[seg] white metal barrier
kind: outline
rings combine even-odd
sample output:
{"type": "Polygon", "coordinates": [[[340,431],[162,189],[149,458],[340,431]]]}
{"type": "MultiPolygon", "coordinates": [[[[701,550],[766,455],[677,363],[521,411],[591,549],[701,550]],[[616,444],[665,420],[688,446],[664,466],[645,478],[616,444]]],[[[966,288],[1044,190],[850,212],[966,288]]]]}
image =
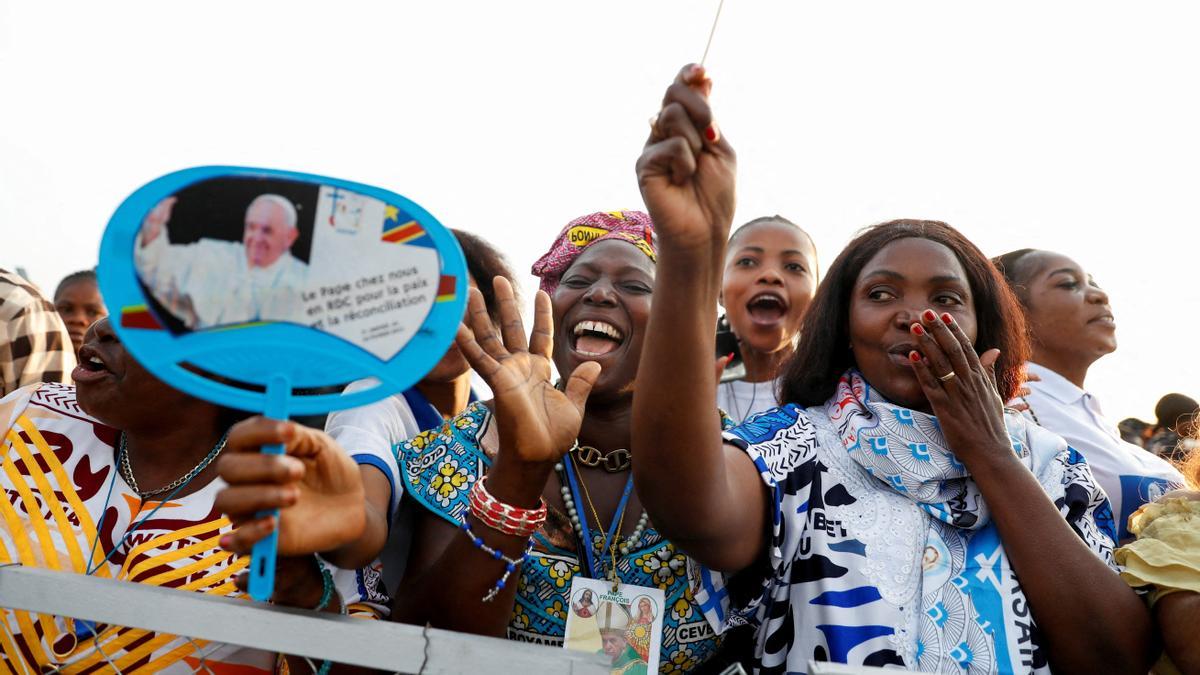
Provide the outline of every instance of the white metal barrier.
{"type": "Polygon", "coordinates": [[[0,607],[64,616],[250,647],[299,656],[402,673],[423,674],[480,673],[606,675],[610,670],[603,656],[436,629],[313,612],[68,573],[11,565],[0,567],[0,607]]]}

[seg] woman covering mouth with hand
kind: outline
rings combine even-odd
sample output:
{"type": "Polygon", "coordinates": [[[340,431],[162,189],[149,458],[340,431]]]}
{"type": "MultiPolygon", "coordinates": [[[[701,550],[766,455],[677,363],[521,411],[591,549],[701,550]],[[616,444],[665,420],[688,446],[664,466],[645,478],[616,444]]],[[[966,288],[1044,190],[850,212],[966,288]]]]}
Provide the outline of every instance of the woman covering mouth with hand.
{"type": "Polygon", "coordinates": [[[804,672],[812,660],[937,672],[1147,672],[1152,639],[1148,612],[1112,569],[1112,511],[1082,457],[1059,438],[1002,408],[1017,389],[1026,349],[1019,306],[988,259],[948,224],[931,221],[893,221],[863,231],[833,262],[804,319],[803,340],[783,375],[781,406],[725,433],[704,414],[716,393],[714,379],[703,370],[715,351],[713,331],[724,249],[735,203],[735,153],[713,118],[708,98],[712,83],[701,66],[686,66],[670,87],[637,167],[641,193],[659,231],[658,293],[646,333],[633,424],[636,484],[654,523],[699,565],[692,591],[718,632],[747,622],[756,628],[754,667],[759,672],[804,672]]]}

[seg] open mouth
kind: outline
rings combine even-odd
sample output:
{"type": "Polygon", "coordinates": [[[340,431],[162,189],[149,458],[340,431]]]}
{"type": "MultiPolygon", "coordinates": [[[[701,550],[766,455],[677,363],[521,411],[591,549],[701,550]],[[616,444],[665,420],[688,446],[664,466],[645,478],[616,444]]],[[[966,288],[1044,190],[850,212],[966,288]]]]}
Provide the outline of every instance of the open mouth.
{"type": "Polygon", "coordinates": [[[754,296],[747,302],[746,306],[750,319],[757,324],[771,324],[779,322],[787,313],[788,307],[786,300],[780,294],[768,291],[760,293],[754,296]]]}
{"type": "Polygon", "coordinates": [[[1107,313],[1091,319],[1088,323],[1091,324],[1099,324],[1112,327],[1115,327],[1115,319],[1112,314],[1107,314],[1107,313]]]}
{"type": "Polygon", "coordinates": [[[94,381],[110,374],[111,371],[97,353],[95,349],[85,345],[79,351],[79,363],[72,373],[72,378],[77,382],[85,382],[94,381]]]}
{"type": "Polygon", "coordinates": [[[572,330],[573,348],[579,354],[589,357],[597,357],[610,353],[620,347],[624,340],[624,336],[619,329],[606,322],[591,320],[585,320],[577,323],[572,330]]]}

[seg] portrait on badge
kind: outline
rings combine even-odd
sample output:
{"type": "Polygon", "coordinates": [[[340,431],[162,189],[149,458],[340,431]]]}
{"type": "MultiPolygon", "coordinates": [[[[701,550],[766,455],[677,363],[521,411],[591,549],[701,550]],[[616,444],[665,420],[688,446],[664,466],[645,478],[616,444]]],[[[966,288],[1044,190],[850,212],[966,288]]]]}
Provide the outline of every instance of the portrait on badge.
{"type": "Polygon", "coordinates": [[[575,577],[572,581],[571,612],[567,618],[564,648],[601,654],[610,660],[613,674],[641,674],[657,671],[661,649],[663,592],[659,589],[618,583],[614,585],[612,581],[575,577]]]}

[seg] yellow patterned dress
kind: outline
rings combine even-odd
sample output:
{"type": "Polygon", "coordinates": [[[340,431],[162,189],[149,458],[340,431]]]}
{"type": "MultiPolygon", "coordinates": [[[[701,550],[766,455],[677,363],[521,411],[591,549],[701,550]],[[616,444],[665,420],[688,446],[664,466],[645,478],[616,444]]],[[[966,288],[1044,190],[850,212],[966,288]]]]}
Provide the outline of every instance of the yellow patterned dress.
{"type": "MultiPolygon", "coordinates": [[[[213,499],[224,484],[218,479],[193,494],[164,503],[143,500],[121,479],[114,460],[118,432],[89,417],[78,407],[73,386],[46,383],[23,388],[0,400],[0,417],[5,433],[0,479],[6,498],[0,501],[0,564],[17,563],[28,566],[97,576],[214,595],[237,596],[233,580],[248,562],[218,548],[219,536],[232,528],[228,520],[213,509],[213,499]],[[141,523],[130,537],[124,536],[136,523],[141,523]]],[[[276,661],[273,653],[111,625],[95,625],[63,617],[0,608],[0,674],[48,672],[57,668],[64,673],[189,673],[208,669],[217,674],[270,673],[276,661]]]]}

